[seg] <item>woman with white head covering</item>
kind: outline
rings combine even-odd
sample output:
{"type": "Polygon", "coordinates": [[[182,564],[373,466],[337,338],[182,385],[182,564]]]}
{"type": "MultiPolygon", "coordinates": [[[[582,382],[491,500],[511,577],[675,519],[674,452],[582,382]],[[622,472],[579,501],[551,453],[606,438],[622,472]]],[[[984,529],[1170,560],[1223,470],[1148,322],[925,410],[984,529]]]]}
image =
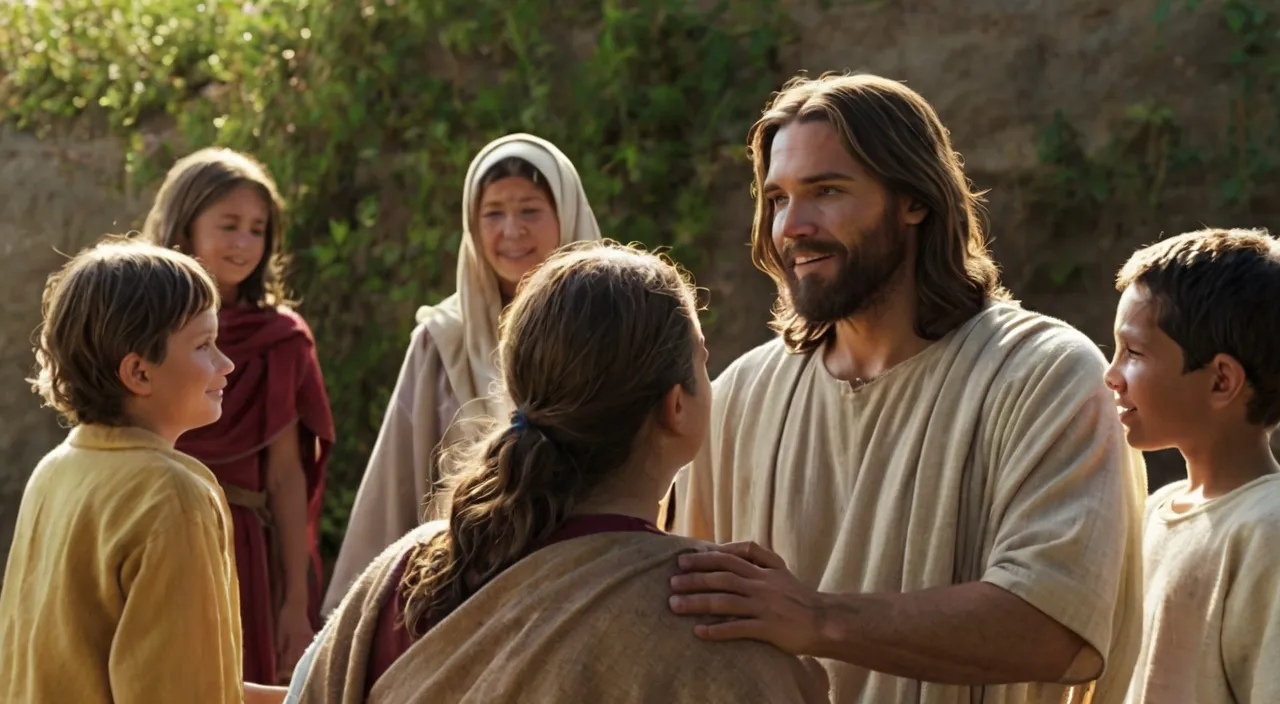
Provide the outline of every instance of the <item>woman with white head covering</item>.
{"type": "Polygon", "coordinates": [[[322,610],[326,614],[336,607],[353,581],[389,545],[430,517],[436,517],[434,495],[441,477],[438,463],[441,448],[455,443],[481,428],[458,422],[480,417],[506,418],[509,402],[490,391],[496,378],[495,359],[499,317],[523,275],[545,260],[555,249],[570,242],[600,239],[599,229],[574,165],[555,145],[530,134],[510,134],[487,144],[474,158],[467,172],[463,201],[463,233],[457,270],[457,292],[436,306],[424,306],[417,313],[418,322],[357,496],[322,610]]]}

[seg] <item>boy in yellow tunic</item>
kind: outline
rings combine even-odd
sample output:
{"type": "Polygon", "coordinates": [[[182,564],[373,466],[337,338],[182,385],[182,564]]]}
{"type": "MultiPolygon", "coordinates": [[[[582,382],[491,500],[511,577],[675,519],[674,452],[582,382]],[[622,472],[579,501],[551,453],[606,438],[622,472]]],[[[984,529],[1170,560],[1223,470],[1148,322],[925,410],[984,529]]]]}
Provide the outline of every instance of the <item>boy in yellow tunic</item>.
{"type": "Polygon", "coordinates": [[[37,374],[32,387],[73,426],[67,438],[38,464],[25,488],[0,598],[0,701],[15,704],[43,702],[203,702],[278,701],[284,690],[241,689],[241,628],[226,502],[208,468],[173,449],[176,438],[186,431],[215,421],[221,413],[221,390],[233,364],[216,348],[218,292],[198,262],[180,253],[128,240],[109,240],[79,254],[49,278],[43,298],[43,322],[36,350],[37,374]]]}
{"type": "Polygon", "coordinates": [[[1121,270],[1117,287],[1123,292],[1115,322],[1115,356],[1105,378],[1114,393],[1130,446],[1144,450],[1178,448],[1187,462],[1188,478],[1159,489],[1147,501],[1144,540],[1145,591],[1142,647],[1127,699],[1132,704],[1280,702],[1280,556],[1280,469],[1267,442],[1280,417],[1280,243],[1260,230],[1205,230],[1167,239],[1137,252],[1121,270]]]}

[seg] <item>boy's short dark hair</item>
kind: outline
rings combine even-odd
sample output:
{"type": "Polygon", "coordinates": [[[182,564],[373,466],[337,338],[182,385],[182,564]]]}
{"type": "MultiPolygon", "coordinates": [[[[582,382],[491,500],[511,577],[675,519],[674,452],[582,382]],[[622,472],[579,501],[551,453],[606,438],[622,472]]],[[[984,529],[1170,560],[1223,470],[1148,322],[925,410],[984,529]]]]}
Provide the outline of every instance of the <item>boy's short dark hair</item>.
{"type": "Polygon", "coordinates": [[[193,317],[219,305],[219,294],[211,277],[194,259],[184,254],[130,238],[110,236],[78,254],[48,278],[42,298],[43,320],[35,343],[36,375],[31,381],[33,390],[72,424],[125,425],[124,403],[129,393],[119,376],[119,365],[130,352],[157,363],[164,360],[169,335],[183,328],[193,317]]]}
{"type": "Polygon", "coordinates": [[[1137,251],[1119,271],[1116,288],[1122,291],[1132,285],[1139,285],[1152,295],[1157,305],[1157,326],[1183,349],[1185,372],[1202,368],[1217,354],[1228,354],[1241,363],[1254,394],[1247,407],[1247,421],[1270,428],[1280,422],[1280,244],[1263,229],[1205,229],[1166,239],[1137,251]]]}

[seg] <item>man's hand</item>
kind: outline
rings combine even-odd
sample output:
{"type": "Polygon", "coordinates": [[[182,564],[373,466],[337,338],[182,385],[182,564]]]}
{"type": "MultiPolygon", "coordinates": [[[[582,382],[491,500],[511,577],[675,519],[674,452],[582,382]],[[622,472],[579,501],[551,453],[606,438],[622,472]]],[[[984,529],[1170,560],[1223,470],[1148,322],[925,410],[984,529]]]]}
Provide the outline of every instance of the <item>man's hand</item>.
{"type": "Polygon", "coordinates": [[[904,678],[949,684],[976,685],[1033,682],[1080,683],[1099,676],[1103,659],[1083,639],[1013,593],[987,582],[973,582],[906,593],[826,594],[807,588],[790,573],[781,557],[753,542],[724,544],[706,552],[680,555],[681,574],[672,577],[670,607],[677,614],[727,617],[726,622],[695,626],[695,635],[706,640],[750,639],[767,642],[791,654],[833,659],[904,678]]]}
{"type": "Polygon", "coordinates": [[[781,557],[753,542],[723,544],[713,551],[680,555],[678,559],[679,568],[685,573],[671,578],[672,595],[669,606],[677,614],[732,617],[723,623],[695,626],[695,635],[706,640],[750,639],[766,642],[794,655],[815,654],[818,648],[824,611],[823,595],[799,582],[791,573],[781,557]]]}

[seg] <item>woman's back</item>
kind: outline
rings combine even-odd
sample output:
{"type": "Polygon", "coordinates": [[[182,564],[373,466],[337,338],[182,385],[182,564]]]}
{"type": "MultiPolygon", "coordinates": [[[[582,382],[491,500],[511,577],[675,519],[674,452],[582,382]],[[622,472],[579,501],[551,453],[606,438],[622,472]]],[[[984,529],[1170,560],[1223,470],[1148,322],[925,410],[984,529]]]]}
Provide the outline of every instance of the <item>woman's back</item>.
{"type": "MultiPolygon", "coordinates": [[[[623,529],[580,535],[539,549],[503,572],[420,638],[374,682],[368,701],[407,702],[605,701],[610,702],[826,702],[825,678],[815,662],[807,668],[800,660],[767,645],[753,642],[709,643],[693,636],[693,621],[673,614],[667,606],[670,578],[677,574],[676,555],[701,548],[697,541],[648,531],[623,529]]],[[[334,631],[317,652],[303,701],[363,701],[363,687],[346,679],[352,663],[368,664],[388,599],[395,598],[396,568],[407,553],[442,527],[436,522],[420,528],[382,556],[335,615],[334,631]]]]}

